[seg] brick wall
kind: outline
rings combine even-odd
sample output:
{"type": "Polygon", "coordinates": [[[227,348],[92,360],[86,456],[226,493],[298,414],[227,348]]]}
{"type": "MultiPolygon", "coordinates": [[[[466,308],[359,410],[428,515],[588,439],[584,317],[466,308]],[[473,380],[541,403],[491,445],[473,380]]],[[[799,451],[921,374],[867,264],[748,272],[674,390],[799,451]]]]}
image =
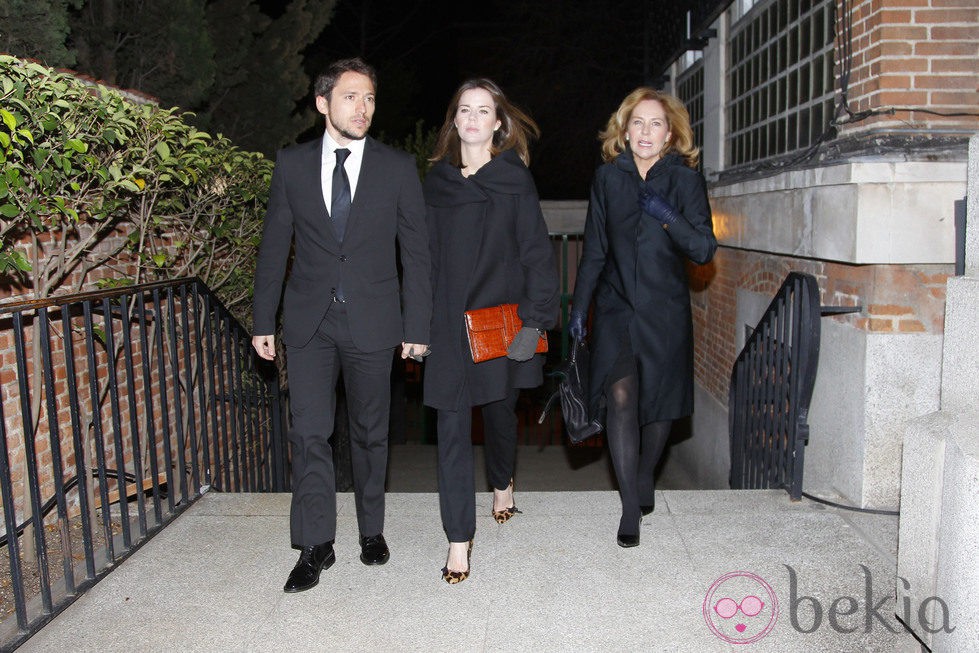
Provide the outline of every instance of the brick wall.
{"type": "MultiPolygon", "coordinates": [[[[919,108],[946,114],[969,113],[973,116],[942,116],[916,111],[899,110],[891,115],[876,115],[843,128],[843,133],[857,133],[881,127],[914,127],[973,130],[979,129],[979,91],[976,84],[979,71],[979,7],[973,0],[837,0],[837,34],[843,36],[846,18],[852,18],[852,69],[849,87],[850,108],[854,113],[891,107],[919,108]]],[[[837,49],[837,77],[839,78],[842,53],[837,49]]]]}
{"type": "MultiPolygon", "coordinates": [[[[96,289],[98,280],[132,278],[137,272],[136,263],[126,247],[129,229],[116,228],[94,243],[68,275],[50,294],[70,294],[96,289]],[[122,252],[108,259],[105,264],[98,265],[86,273],[86,264],[105,260],[111,252],[122,252]]],[[[53,232],[42,232],[34,239],[28,234],[23,234],[13,242],[14,248],[21,252],[32,262],[36,257],[40,262],[40,268],[23,276],[5,276],[0,286],[0,301],[15,301],[21,299],[33,299],[42,295],[43,288],[35,288],[32,279],[44,276],[42,268],[49,266],[53,269],[53,259],[69,251],[79,243],[79,233],[67,232],[62,243],[62,234],[53,232]]],[[[82,223],[81,229],[88,228],[82,223]]]]}
{"type": "Polygon", "coordinates": [[[790,270],[814,275],[820,288],[821,304],[827,306],[863,306],[860,313],[822,318],[844,322],[859,330],[876,333],[919,333],[942,334],[944,321],[945,283],[952,272],[952,266],[938,265],[908,266],[884,265],[853,265],[775,255],[768,253],[721,247],[710,265],[692,269],[696,380],[718,401],[727,404],[731,370],[739,351],[739,332],[743,326],[737,323],[737,295],[739,290],[754,292],[772,298],[790,270]]]}

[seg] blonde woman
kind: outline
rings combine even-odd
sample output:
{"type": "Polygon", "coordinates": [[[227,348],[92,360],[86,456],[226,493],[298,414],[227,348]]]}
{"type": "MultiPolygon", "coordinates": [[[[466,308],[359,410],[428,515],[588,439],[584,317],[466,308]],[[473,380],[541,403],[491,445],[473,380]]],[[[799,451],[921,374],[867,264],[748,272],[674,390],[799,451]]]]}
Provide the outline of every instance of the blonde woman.
{"type": "Polygon", "coordinates": [[[605,416],[606,438],[617,478],[622,506],[616,541],[622,548],[639,545],[641,516],[654,510],[654,470],[666,443],[673,420],[690,414],[693,409],[693,354],[691,313],[685,264],[688,259],[700,265],[710,261],[716,249],[705,180],[696,169],[699,151],[693,144],[688,112],[676,97],[642,86],[625,97],[601,134],[604,164],[595,173],[586,220],[583,249],[576,280],[568,331],[573,337],[585,339],[588,309],[594,297],[589,388],[591,416],[605,416]]]}

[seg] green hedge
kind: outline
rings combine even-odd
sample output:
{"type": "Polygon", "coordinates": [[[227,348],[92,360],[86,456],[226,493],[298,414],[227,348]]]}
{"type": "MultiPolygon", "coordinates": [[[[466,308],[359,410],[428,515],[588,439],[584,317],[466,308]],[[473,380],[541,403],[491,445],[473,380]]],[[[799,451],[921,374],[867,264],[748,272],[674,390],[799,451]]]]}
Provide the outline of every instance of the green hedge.
{"type": "Polygon", "coordinates": [[[36,64],[0,54],[0,225],[0,280],[29,288],[40,298],[59,290],[78,290],[97,277],[101,284],[124,284],[191,275],[199,276],[244,318],[251,299],[252,277],[273,164],[260,154],[240,150],[220,135],[212,136],[189,125],[179,110],[128,101],[118,92],[36,64]],[[115,272],[107,276],[106,265],[115,272]]]}

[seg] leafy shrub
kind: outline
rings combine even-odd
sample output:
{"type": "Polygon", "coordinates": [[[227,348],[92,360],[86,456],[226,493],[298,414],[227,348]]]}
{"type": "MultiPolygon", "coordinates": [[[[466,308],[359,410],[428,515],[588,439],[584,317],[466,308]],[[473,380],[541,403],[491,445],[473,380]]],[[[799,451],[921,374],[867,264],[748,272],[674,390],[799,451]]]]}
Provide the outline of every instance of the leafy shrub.
{"type": "Polygon", "coordinates": [[[243,317],[251,298],[251,275],[260,238],[272,164],[260,154],[240,150],[223,137],[196,130],[179,110],[132,102],[113,89],[91,84],[32,62],[0,54],[0,224],[0,278],[7,286],[18,285],[41,298],[57,292],[74,292],[99,280],[102,285],[139,282],[182,276],[198,276],[220,295],[226,305],[243,317]]]}

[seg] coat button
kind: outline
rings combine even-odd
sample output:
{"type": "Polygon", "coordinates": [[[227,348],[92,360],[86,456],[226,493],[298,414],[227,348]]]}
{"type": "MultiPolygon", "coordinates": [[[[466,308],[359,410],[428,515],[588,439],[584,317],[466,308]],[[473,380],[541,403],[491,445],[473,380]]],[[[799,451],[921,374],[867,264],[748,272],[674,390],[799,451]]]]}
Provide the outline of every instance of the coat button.
{"type": "Polygon", "coordinates": [[[340,262],[345,262],[347,261],[347,257],[345,255],[342,255],[338,257],[340,262]]]}

